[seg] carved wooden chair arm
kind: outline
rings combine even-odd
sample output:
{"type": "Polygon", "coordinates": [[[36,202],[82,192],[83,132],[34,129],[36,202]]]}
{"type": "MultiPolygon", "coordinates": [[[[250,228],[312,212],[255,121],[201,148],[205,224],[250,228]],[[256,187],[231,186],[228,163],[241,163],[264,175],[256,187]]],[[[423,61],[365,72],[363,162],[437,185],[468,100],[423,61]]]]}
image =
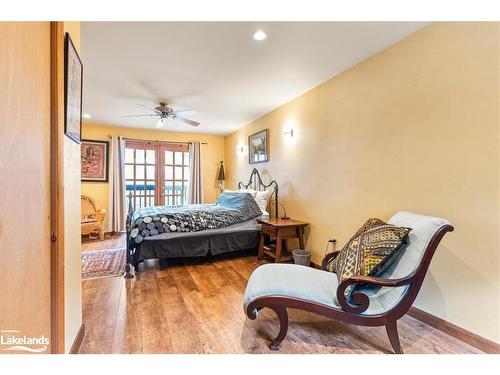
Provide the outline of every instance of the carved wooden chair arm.
{"type": "Polygon", "coordinates": [[[340,250],[336,250],[332,252],[326,254],[322,261],[321,269],[327,271],[327,266],[330,261],[337,257],[337,256],[340,252],[340,250]]]}
{"type": "Polygon", "coordinates": [[[344,311],[352,313],[359,314],[367,310],[370,302],[369,297],[361,290],[356,290],[352,292],[349,301],[347,299],[345,293],[346,289],[350,286],[353,286],[357,284],[391,287],[397,287],[411,284],[417,276],[415,273],[411,275],[403,278],[395,279],[386,279],[369,276],[356,276],[350,277],[344,280],[338,285],[336,293],[337,299],[338,302],[344,311]]]}

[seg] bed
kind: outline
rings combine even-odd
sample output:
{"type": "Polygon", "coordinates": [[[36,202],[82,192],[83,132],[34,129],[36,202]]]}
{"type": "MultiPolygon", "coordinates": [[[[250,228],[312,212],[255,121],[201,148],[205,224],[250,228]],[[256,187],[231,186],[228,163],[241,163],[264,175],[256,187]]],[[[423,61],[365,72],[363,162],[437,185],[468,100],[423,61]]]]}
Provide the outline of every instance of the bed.
{"type": "MultiPolygon", "coordinates": [[[[256,167],[254,168],[247,182],[238,182],[238,192],[266,192],[270,195],[266,203],[266,210],[260,209],[258,214],[253,211],[252,218],[231,225],[210,229],[183,232],[177,231],[165,231],[161,233],[153,229],[155,235],[149,235],[142,238],[140,228],[134,227],[134,223],[141,221],[138,217],[142,217],[138,211],[129,213],[127,228],[127,261],[125,277],[132,278],[140,263],[149,259],[159,259],[162,266],[166,266],[169,260],[173,259],[215,256],[228,253],[256,250],[258,246],[261,226],[256,222],[259,218],[272,216],[276,218],[278,210],[278,183],[274,180],[265,185],[256,167]],[[136,243],[137,236],[141,237],[140,243],[136,243]]],[[[174,215],[192,211],[203,213],[205,209],[211,210],[213,205],[190,205],[192,206],[166,207],[152,207],[150,216],[154,216],[156,212],[167,212],[174,215]]],[[[168,219],[158,217],[168,228],[168,219]]],[[[257,195],[253,198],[258,201],[257,195]]],[[[242,194],[231,194],[240,196],[242,194]]]]}

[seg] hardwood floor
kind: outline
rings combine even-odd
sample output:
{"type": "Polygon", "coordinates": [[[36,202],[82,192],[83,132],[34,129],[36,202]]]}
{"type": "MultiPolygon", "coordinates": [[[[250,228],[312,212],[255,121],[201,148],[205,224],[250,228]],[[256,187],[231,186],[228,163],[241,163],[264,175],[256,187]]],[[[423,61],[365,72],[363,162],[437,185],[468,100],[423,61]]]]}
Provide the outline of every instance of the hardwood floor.
{"type": "MultiPolygon", "coordinates": [[[[392,353],[384,327],[361,327],[348,325],[302,311],[289,310],[290,324],[287,336],[279,352],[271,352],[268,348],[269,342],[279,331],[279,322],[272,311],[263,309],[255,321],[248,320],[243,312],[242,301],[247,281],[252,271],[262,263],[254,256],[248,257],[174,266],[160,271],[158,262],[149,262],[134,280],[120,277],[96,279],[83,281],[83,319],[87,331],[79,353],[340,353],[392,353]]],[[[398,322],[401,342],[405,353],[481,353],[477,349],[406,315],[398,322]]],[[[124,238],[112,238],[105,244],[115,247],[124,238]]],[[[89,244],[85,243],[81,248],[89,250],[89,244]]],[[[96,249],[97,243],[93,243],[92,248],[96,249]]],[[[103,241],[98,248],[103,249],[103,241]]]]}

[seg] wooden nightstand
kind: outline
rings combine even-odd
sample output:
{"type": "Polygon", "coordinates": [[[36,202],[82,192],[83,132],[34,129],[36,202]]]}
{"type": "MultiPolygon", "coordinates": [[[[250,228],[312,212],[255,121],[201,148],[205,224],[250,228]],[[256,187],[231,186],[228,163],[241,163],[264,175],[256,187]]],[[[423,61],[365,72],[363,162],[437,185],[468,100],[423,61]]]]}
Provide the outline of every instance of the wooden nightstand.
{"type": "Polygon", "coordinates": [[[295,238],[299,239],[300,248],[304,250],[304,229],[309,223],[291,219],[286,220],[280,219],[276,220],[272,219],[267,220],[261,219],[257,219],[257,222],[262,225],[258,255],[258,260],[262,260],[265,254],[271,256],[277,262],[284,262],[292,260],[293,256],[287,251],[286,240],[295,238]],[[265,245],[265,240],[266,236],[276,239],[276,245],[265,245]]]}

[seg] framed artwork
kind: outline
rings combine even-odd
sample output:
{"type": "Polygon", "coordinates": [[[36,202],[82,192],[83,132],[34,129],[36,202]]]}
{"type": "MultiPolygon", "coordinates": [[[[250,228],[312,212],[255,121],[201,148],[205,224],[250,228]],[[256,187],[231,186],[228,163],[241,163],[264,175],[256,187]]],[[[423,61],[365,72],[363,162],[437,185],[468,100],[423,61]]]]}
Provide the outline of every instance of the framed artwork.
{"type": "Polygon", "coordinates": [[[65,38],[64,63],[64,110],[65,108],[64,124],[65,134],[77,143],[81,143],[82,109],[82,93],[83,71],[83,66],[75,47],[68,33],[66,33],[65,38]]]}
{"type": "Polygon", "coordinates": [[[269,161],[268,133],[268,129],[266,129],[251,135],[248,138],[248,147],[249,163],[251,164],[265,162],[269,161]]]}
{"type": "Polygon", "coordinates": [[[109,156],[109,142],[103,141],[83,140],[81,143],[81,180],[89,182],[108,182],[109,162],[108,160],[109,156]]]}

